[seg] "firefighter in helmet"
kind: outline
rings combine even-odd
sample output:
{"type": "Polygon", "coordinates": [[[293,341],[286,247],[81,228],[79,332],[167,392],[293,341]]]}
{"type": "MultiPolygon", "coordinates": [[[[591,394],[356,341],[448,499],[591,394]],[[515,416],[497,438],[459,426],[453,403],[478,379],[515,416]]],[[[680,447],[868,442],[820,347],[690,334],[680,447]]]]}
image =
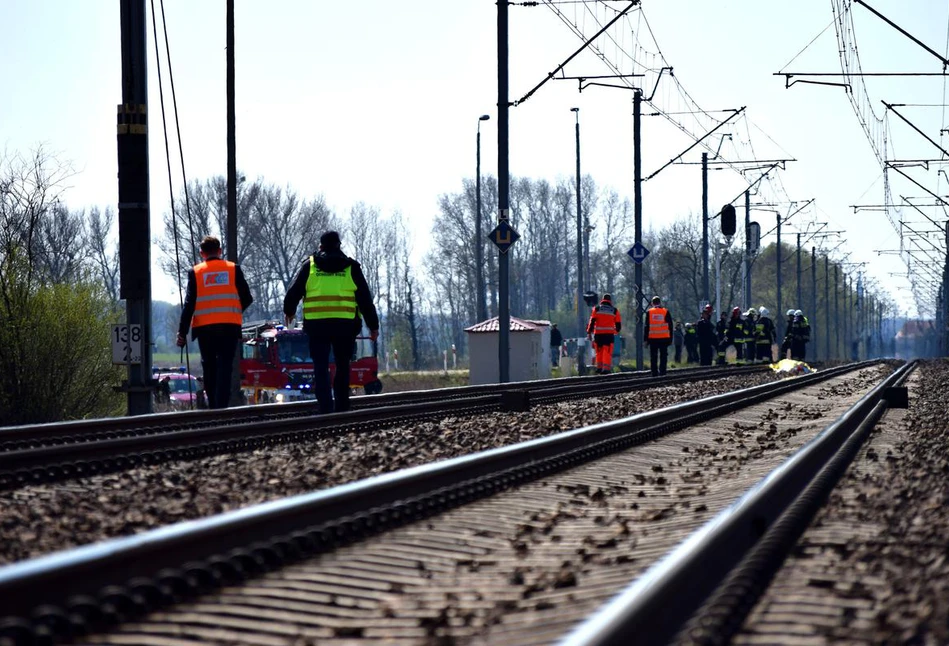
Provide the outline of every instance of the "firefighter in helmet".
{"type": "Polygon", "coordinates": [[[786,359],[788,353],[791,349],[793,335],[792,332],[792,328],[794,321],[794,317],[795,309],[788,309],[786,313],[785,331],[785,335],[782,342],[780,359],[786,359]]]}
{"type": "Polygon", "coordinates": [[[686,322],[684,328],[684,341],[687,357],[686,359],[687,363],[698,363],[699,359],[698,348],[698,339],[697,330],[694,324],[690,322],[686,322]]]}
{"type": "Polygon", "coordinates": [[[810,340],[810,334],[811,330],[809,322],[801,310],[795,310],[793,320],[789,329],[791,330],[791,342],[790,347],[792,360],[805,361],[806,345],[810,340]]]}
{"type": "Polygon", "coordinates": [[[719,345],[718,358],[719,365],[725,365],[727,347],[731,345],[735,346],[736,350],[736,359],[741,360],[741,347],[744,342],[744,322],[741,317],[742,313],[740,307],[734,307],[731,312],[731,315],[727,322],[723,338],[719,345]]]}
{"type": "Polygon", "coordinates": [[[757,331],[756,326],[756,322],[758,315],[758,311],[754,308],[750,308],[745,315],[745,324],[744,328],[745,336],[744,356],[746,361],[750,363],[754,363],[756,359],[756,335],[757,331]]]}
{"type": "Polygon", "coordinates": [[[709,303],[702,309],[699,320],[695,323],[695,327],[699,350],[699,361],[701,366],[711,366],[713,362],[713,357],[717,341],[717,336],[715,324],[712,320],[713,308],[709,303]]]}
{"type": "Polygon", "coordinates": [[[769,363],[773,361],[772,352],[772,345],[776,339],[776,332],[774,323],[770,317],[770,311],[762,305],[759,309],[759,315],[756,324],[757,359],[760,361],[766,361],[769,363]]]}
{"type": "Polygon", "coordinates": [[[592,336],[595,347],[595,370],[597,374],[608,374],[612,372],[612,357],[614,337],[621,329],[621,316],[619,310],[613,305],[611,295],[607,293],[603,295],[602,299],[598,305],[593,308],[587,327],[587,333],[588,337],[592,336]]]}

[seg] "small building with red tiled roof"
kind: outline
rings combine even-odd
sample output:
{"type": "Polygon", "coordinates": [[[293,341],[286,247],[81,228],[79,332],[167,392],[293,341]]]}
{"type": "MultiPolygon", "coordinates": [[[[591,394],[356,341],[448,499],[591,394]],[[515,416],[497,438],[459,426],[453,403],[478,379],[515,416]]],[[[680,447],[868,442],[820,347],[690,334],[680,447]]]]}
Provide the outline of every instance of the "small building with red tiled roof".
{"type": "MultiPolygon", "coordinates": [[[[511,382],[527,381],[551,377],[551,372],[549,344],[550,334],[550,322],[545,320],[527,320],[511,316],[509,330],[509,376],[511,382]]],[[[498,316],[489,319],[465,328],[468,338],[470,365],[469,383],[473,385],[499,383],[499,333],[500,329],[498,316]]]]}

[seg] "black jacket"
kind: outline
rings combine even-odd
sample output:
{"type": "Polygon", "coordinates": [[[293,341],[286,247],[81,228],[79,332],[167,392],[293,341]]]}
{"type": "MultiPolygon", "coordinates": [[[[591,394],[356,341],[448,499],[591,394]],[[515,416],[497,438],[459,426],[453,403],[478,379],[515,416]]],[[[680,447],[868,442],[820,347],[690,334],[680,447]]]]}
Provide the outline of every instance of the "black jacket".
{"type": "MultiPolygon", "coordinates": [[[[196,276],[193,267],[188,274],[187,291],[179,323],[179,334],[186,337],[191,324],[196,304],[197,295],[196,276]]],[[[200,327],[192,330],[192,338],[196,339],[199,335],[206,334],[223,333],[232,334],[239,339],[241,335],[241,326],[232,324],[213,324],[200,327]]],[[[240,266],[235,265],[235,282],[243,312],[252,304],[253,298],[240,266]]],[[[222,259],[211,258],[206,262],[211,263],[217,261],[221,263],[222,259]]]]}
{"type": "Polygon", "coordinates": [[[559,329],[553,329],[552,327],[550,334],[550,347],[558,347],[562,344],[563,338],[562,334],[559,329]]]}
{"type": "MultiPolygon", "coordinates": [[[[314,254],[316,265],[322,271],[336,273],[351,267],[351,275],[356,287],[355,297],[359,315],[363,318],[367,327],[372,331],[379,330],[379,321],[376,309],[373,303],[370,290],[359,263],[348,257],[339,250],[327,252],[321,252],[314,254]]],[[[310,257],[304,260],[303,264],[286,295],[283,308],[286,316],[295,317],[297,307],[305,295],[310,271],[310,257]]],[[[304,322],[304,326],[335,328],[339,327],[339,321],[332,319],[320,319],[304,322]]],[[[348,322],[348,329],[353,329],[352,322],[348,322]]]]}
{"type": "Polygon", "coordinates": [[[716,324],[710,319],[703,318],[701,318],[695,323],[695,327],[699,343],[704,345],[711,346],[716,344],[718,340],[717,335],[716,324]]]}

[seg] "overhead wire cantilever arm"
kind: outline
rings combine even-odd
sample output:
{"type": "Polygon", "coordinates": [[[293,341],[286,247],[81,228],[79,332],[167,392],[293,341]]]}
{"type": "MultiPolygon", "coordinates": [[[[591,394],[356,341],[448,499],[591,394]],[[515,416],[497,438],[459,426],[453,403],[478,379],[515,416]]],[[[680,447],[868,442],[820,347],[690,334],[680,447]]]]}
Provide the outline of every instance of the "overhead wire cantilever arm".
{"type": "Polygon", "coordinates": [[[689,151],[726,124],[745,110],[747,106],[742,106],[741,108],[733,111],[733,113],[714,128],[698,139],[691,145],[675,157],[670,160],[657,170],[642,180],[644,182],[654,177],[660,172],[680,158],[689,151]]]}
{"type": "Polygon", "coordinates": [[[938,227],[942,228],[941,224],[929,216],[916,205],[912,203],[909,199],[901,195],[901,199],[907,204],[917,211],[933,224],[938,227]]]}
{"type": "Polygon", "coordinates": [[[632,0],[628,6],[622,10],[579,48],[551,72],[539,83],[522,97],[509,105],[516,106],[524,102],[529,98],[541,87],[548,81],[555,77],[565,66],[585,49],[597,38],[622,17],[626,15],[631,9],[639,4],[641,0],[632,0]]]}
{"type": "Polygon", "coordinates": [[[945,212],[945,207],[949,204],[946,200],[924,186],[904,172],[898,167],[890,165],[889,168],[897,172],[934,198],[938,201],[945,212]]]}
{"type": "Polygon", "coordinates": [[[785,88],[788,89],[793,85],[797,83],[842,87],[849,90],[851,87],[851,83],[843,83],[824,81],[814,81],[799,79],[792,82],[791,79],[794,76],[809,76],[805,73],[788,73],[778,72],[773,74],[776,76],[785,76],[785,88]]]}
{"type": "Polygon", "coordinates": [[[597,79],[606,78],[610,79],[625,78],[635,78],[644,77],[644,74],[625,74],[621,75],[602,75],[580,76],[559,76],[553,80],[578,80],[578,91],[580,92],[587,87],[594,86],[610,87],[620,89],[630,89],[628,85],[617,85],[613,84],[592,82],[583,83],[591,79],[597,79]]]}
{"type": "MultiPolygon", "coordinates": [[[[782,223],[787,222],[788,220],[799,212],[808,207],[811,203],[815,201],[815,197],[808,200],[800,207],[781,220],[782,223]]],[[[778,228],[775,226],[770,230],[766,233],[760,237],[764,237],[775,231],[778,228]]]]}
{"type": "Polygon", "coordinates": [[[943,65],[944,71],[949,65],[949,59],[947,59],[921,41],[917,38],[876,10],[868,5],[864,0],[853,0],[858,4],[866,8],[872,13],[907,37],[918,45],[937,58],[943,65]]]}
{"type": "Polygon", "coordinates": [[[886,108],[890,110],[919,134],[941,151],[945,155],[949,158],[949,151],[946,150],[898,111],[895,109],[897,104],[889,104],[884,101],[881,101],[886,108]]]}

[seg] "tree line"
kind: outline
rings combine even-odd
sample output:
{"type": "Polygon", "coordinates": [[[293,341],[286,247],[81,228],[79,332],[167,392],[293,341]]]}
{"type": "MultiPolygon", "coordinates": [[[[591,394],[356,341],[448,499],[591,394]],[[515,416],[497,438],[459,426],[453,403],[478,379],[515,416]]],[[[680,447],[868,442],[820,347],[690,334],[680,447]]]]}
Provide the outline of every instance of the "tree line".
{"type": "MultiPolygon", "coordinates": [[[[476,294],[481,274],[489,317],[498,313],[498,252],[486,235],[495,225],[498,179],[489,175],[482,180],[482,263],[478,264],[475,240],[477,198],[474,178],[463,178],[457,191],[439,194],[431,213],[402,215],[357,202],[344,212],[333,212],[323,195],[307,196],[264,179],[241,179],[237,187],[238,257],[256,300],[245,318],[282,320],[283,297],[305,258],[317,250],[320,235],[329,228],[341,231],[344,251],[361,262],[382,319],[381,353],[398,350],[401,367],[440,368],[443,351],[455,348],[462,362],[468,356],[465,328],[477,322],[476,294]],[[420,257],[409,220],[421,216],[432,223],[430,247],[420,257]]],[[[108,323],[121,320],[116,222],[112,207],[71,210],[64,203],[72,170],[40,147],[30,155],[0,156],[0,313],[5,323],[0,331],[0,423],[10,423],[13,408],[27,398],[45,402],[46,412],[31,412],[33,420],[95,415],[121,404],[108,387],[92,397],[82,383],[120,383],[121,373],[109,364],[108,323]],[[24,394],[29,380],[40,376],[47,384],[56,383],[57,397],[24,394]],[[87,376],[68,369],[77,352],[96,357],[87,376]],[[66,348],[45,342],[61,328],[66,348]],[[60,312],[72,309],[81,320],[66,321],[60,312]]],[[[552,320],[568,336],[577,335],[577,200],[575,180],[511,177],[510,222],[522,237],[510,250],[510,312],[519,318],[552,320]]],[[[631,330],[636,300],[634,265],[625,252],[633,245],[632,203],[612,188],[600,188],[589,174],[581,179],[579,224],[585,290],[612,294],[631,330]]],[[[701,217],[684,214],[666,226],[647,228],[642,241],[651,252],[643,266],[643,295],[660,295],[677,320],[695,321],[703,301],[701,217]]],[[[163,227],[152,235],[161,251],[156,261],[157,269],[183,286],[185,274],[198,258],[199,239],[209,234],[226,239],[226,180],[220,176],[190,181],[163,217],[163,227]]],[[[817,313],[808,311],[812,282],[803,284],[804,303],[795,303],[794,249],[784,245],[783,306],[803,309],[818,329],[839,324],[829,318],[835,300],[854,310],[860,306],[881,313],[890,308],[881,297],[862,294],[858,302],[856,286],[837,283],[826,296],[823,283],[843,274],[843,267],[818,255],[817,313]]],[[[721,250],[722,309],[742,304],[742,240],[729,240],[721,250]]],[[[752,277],[753,305],[766,305],[778,320],[773,243],[754,257],[752,277]]],[[[154,338],[173,339],[180,309],[175,303],[154,322],[154,338]]],[[[872,324],[873,314],[855,317],[852,335],[872,324]]],[[[843,355],[851,339],[836,340],[836,354],[843,355]]],[[[709,272],[714,293],[715,264],[709,272]]]]}

